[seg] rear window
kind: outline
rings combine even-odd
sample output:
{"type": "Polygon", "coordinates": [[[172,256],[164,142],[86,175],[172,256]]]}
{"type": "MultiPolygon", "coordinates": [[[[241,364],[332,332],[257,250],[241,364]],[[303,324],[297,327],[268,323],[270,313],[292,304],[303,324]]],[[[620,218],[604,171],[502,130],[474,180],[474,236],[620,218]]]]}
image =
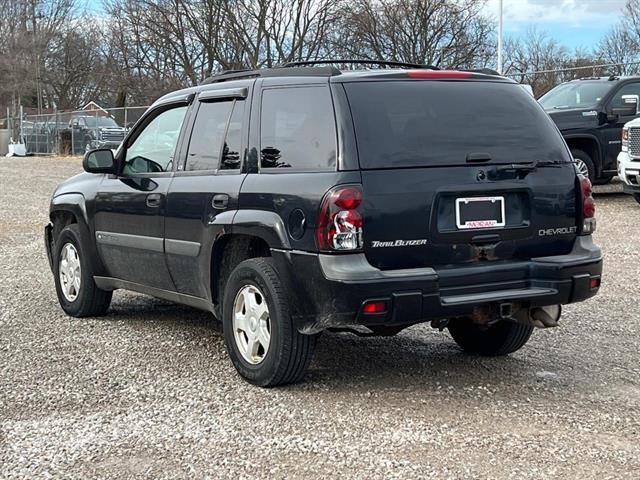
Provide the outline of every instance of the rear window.
{"type": "Polygon", "coordinates": [[[465,164],[468,154],[490,154],[492,163],[516,163],[538,161],[570,161],[566,148],[554,124],[533,98],[518,85],[493,82],[407,81],[345,83],[353,117],[361,167],[365,169],[465,164]]]}

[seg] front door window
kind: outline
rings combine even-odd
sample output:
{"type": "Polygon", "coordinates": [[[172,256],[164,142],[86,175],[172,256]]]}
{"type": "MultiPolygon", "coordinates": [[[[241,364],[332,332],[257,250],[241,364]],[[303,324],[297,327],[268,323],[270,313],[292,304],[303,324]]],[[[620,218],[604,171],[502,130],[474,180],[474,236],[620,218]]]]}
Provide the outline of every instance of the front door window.
{"type": "Polygon", "coordinates": [[[170,171],[173,167],[173,161],[180,132],[188,106],[180,106],[161,113],[150,122],[127,149],[123,171],[123,175],[134,175],[140,173],[150,173],[170,171]]]}

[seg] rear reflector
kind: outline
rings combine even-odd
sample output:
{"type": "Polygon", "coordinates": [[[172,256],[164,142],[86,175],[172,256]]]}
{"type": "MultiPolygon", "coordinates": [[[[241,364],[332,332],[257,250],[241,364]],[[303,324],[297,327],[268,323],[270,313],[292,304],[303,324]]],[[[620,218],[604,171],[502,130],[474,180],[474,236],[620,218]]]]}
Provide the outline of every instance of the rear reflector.
{"type": "Polygon", "coordinates": [[[590,280],[590,289],[593,290],[597,289],[600,287],[601,283],[601,279],[598,277],[592,277],[590,280]]]}
{"type": "Polygon", "coordinates": [[[471,78],[473,74],[471,72],[467,72],[454,70],[409,70],[407,74],[409,78],[426,79],[467,79],[471,78]]]}
{"type": "Polygon", "coordinates": [[[363,307],[363,312],[366,314],[385,313],[387,310],[387,303],[384,301],[367,301],[363,307]]]}

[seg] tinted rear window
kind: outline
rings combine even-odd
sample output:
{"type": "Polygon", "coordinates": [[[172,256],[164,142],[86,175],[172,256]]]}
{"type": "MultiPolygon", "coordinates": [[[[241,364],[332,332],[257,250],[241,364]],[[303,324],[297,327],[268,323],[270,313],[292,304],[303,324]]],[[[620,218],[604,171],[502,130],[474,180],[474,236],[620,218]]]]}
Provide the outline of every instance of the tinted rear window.
{"type": "Polygon", "coordinates": [[[485,153],[490,155],[493,163],[516,163],[538,161],[570,161],[562,139],[552,121],[530,95],[518,85],[493,82],[406,81],[346,83],[345,85],[353,115],[361,168],[365,169],[441,165],[464,164],[469,154],[485,153]]]}

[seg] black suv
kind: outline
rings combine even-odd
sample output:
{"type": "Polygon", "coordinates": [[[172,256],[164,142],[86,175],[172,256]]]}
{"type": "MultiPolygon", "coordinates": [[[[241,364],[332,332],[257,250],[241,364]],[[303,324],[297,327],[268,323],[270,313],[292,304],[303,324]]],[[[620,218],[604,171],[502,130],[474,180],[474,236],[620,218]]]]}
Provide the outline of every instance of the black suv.
{"type": "Polygon", "coordinates": [[[580,173],[588,175],[594,183],[608,183],[617,173],[617,157],[621,150],[621,135],[624,124],[640,115],[638,108],[640,93],[640,77],[610,77],[586,78],[559,84],[538,100],[557,125],[576,159],[580,173]]]}
{"type": "Polygon", "coordinates": [[[84,152],[99,148],[106,148],[117,149],[125,137],[127,130],[117,124],[113,118],[105,116],[91,115],[79,115],[73,117],[69,123],[69,127],[73,132],[73,142],[74,152],[84,152]]]}
{"type": "Polygon", "coordinates": [[[535,327],[556,326],[562,304],[583,301],[598,292],[602,267],[601,250],[592,243],[594,207],[589,180],[578,175],[567,146],[548,116],[530,95],[511,80],[484,73],[414,68],[342,71],[333,66],[295,65],[263,70],[220,74],[195,87],[168,94],[156,102],[135,125],[114,157],[110,150],[95,150],[85,155],[83,173],[61,184],[53,194],[46,243],[61,307],[72,316],[94,316],[106,313],[114,289],[127,289],[212,311],[221,320],[230,358],[240,374],[255,385],[270,386],[300,380],[310,360],[318,334],[328,328],[348,329],[359,334],[392,335],[411,325],[428,321],[437,329],[447,328],[463,350],[482,355],[504,355],[523,347],[535,327]]]}

